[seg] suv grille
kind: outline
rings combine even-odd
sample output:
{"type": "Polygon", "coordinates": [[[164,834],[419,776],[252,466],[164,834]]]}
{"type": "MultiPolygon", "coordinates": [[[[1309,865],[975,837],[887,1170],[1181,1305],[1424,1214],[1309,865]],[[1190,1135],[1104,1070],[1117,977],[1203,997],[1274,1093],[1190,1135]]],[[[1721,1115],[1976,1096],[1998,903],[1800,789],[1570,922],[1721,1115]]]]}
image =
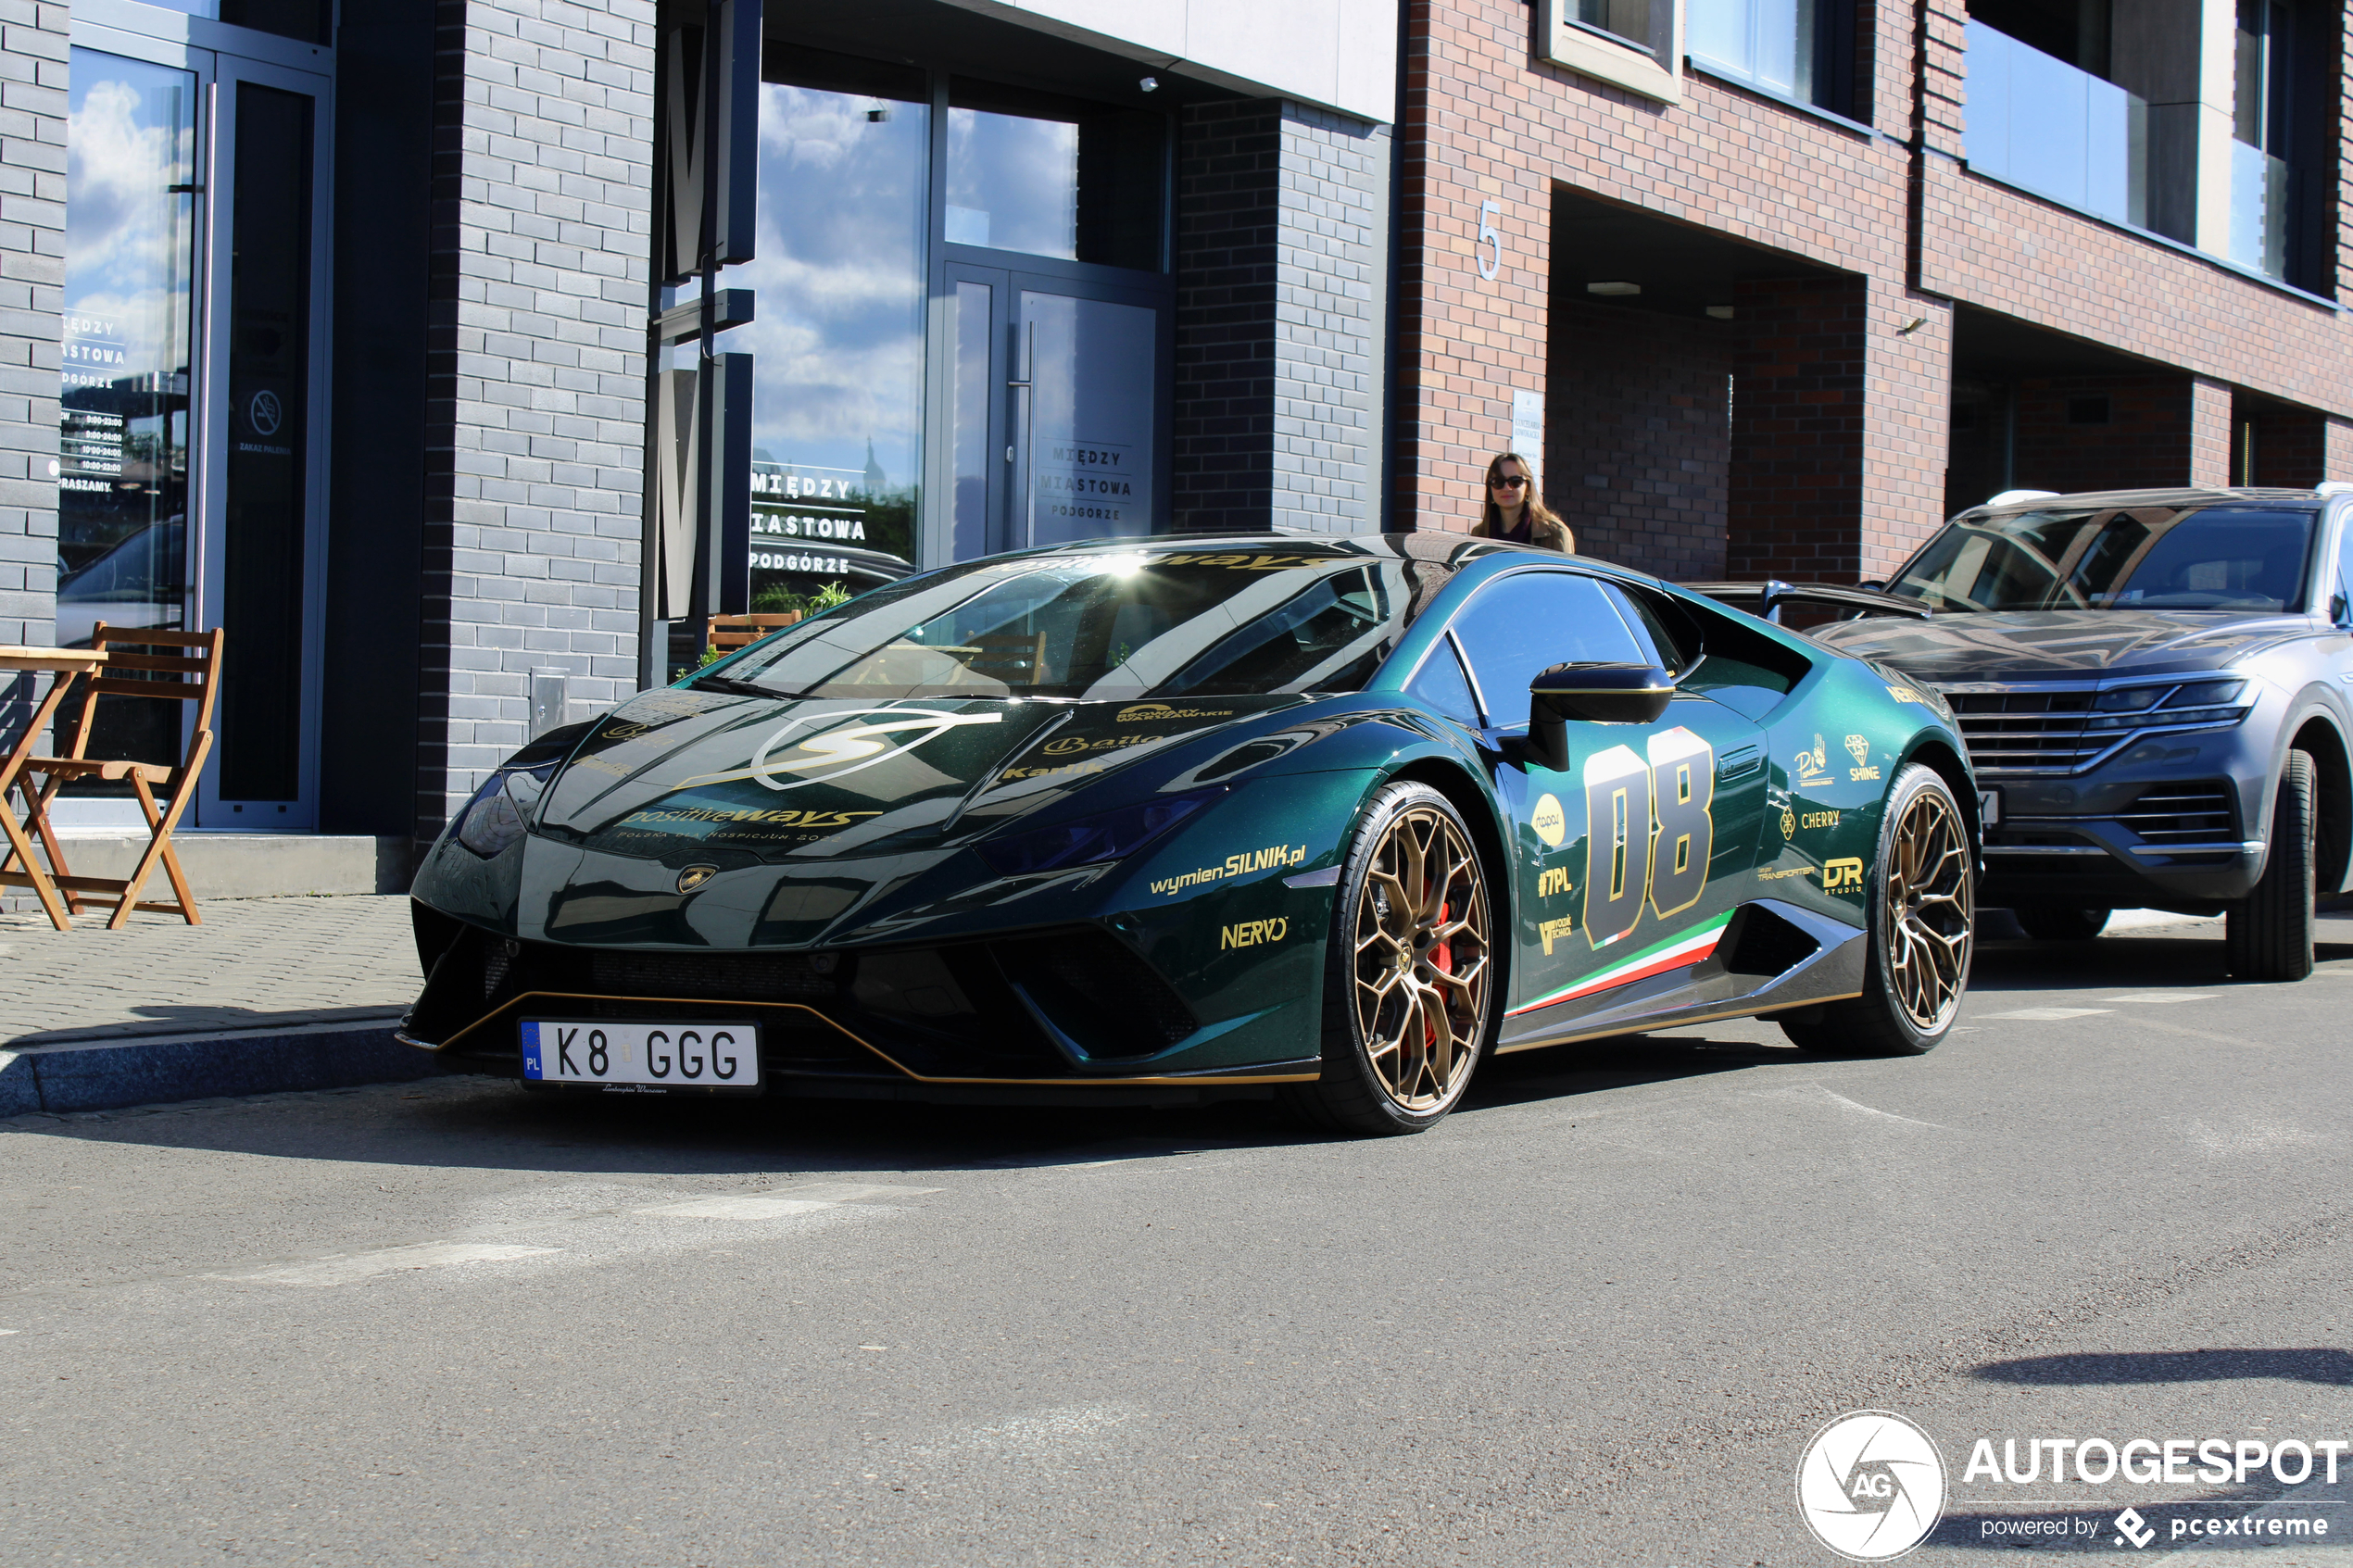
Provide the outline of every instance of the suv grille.
{"type": "Polygon", "coordinates": [[[2097,693],[2089,690],[2019,691],[1989,693],[1944,693],[1968,743],[1974,766],[1988,771],[2069,771],[2085,763],[2120,738],[2111,732],[2085,733],[2097,693]]]}
{"type": "Polygon", "coordinates": [[[2160,786],[2141,796],[2128,810],[2118,814],[2117,820],[2149,844],[2210,844],[2235,839],[2230,792],[2224,781],[2211,780],[2160,786]]]}

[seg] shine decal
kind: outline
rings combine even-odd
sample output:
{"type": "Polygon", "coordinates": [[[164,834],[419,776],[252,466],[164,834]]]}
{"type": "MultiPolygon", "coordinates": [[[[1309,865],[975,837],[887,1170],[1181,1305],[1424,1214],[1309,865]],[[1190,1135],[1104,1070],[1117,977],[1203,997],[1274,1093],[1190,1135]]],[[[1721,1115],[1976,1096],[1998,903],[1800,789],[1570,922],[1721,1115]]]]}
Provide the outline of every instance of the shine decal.
{"type": "Polygon", "coordinates": [[[834,782],[913,751],[949,731],[963,726],[1000,723],[1005,715],[998,711],[952,713],[932,709],[880,708],[797,716],[769,734],[754,752],[749,769],[682,779],[674,788],[749,779],[779,793],[814,784],[834,782]],[[864,719],[865,722],[844,722],[803,738],[780,756],[774,754],[803,726],[864,719]],[[804,775],[781,782],[776,774],[804,775]],[[912,738],[888,740],[913,731],[912,738]]]}

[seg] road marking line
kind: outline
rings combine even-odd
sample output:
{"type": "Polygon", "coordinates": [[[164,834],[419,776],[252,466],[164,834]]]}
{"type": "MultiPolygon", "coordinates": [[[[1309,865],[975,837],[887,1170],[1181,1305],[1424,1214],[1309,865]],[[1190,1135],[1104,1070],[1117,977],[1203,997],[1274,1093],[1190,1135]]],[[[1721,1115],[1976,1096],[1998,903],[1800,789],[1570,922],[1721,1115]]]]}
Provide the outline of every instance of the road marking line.
{"type": "Polygon", "coordinates": [[[633,1213],[650,1216],[714,1219],[770,1219],[813,1212],[837,1206],[830,1201],[792,1198],[744,1196],[722,1196],[634,1209],[633,1213]]]}
{"type": "Polygon", "coordinates": [[[2055,1022],[2111,1012],[2111,1008],[2089,1008],[2032,1007],[1998,1012],[1975,1014],[1980,1021],[2005,1020],[2055,1022]]]}
{"type": "Polygon", "coordinates": [[[209,1277],[252,1282],[309,1286],[333,1286],[388,1273],[480,1261],[499,1261],[552,1254],[560,1249],[537,1247],[459,1243],[429,1243],[343,1256],[243,1275],[214,1275],[209,1277]]]}
{"type": "Polygon", "coordinates": [[[2157,990],[2126,994],[2102,998],[2107,1001],[2157,1004],[2167,1004],[2212,999],[2220,993],[2201,993],[2191,991],[2157,990]]]}

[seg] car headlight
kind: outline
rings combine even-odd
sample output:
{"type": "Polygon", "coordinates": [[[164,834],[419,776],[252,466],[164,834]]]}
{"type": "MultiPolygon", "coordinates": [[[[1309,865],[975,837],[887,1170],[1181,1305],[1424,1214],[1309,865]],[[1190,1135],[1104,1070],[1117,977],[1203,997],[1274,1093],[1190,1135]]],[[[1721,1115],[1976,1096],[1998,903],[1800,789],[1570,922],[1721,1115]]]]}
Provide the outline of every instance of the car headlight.
{"type": "Polygon", "coordinates": [[[1226,791],[1221,788],[1158,797],[1138,804],[984,842],[976,847],[981,856],[999,874],[1008,876],[1074,868],[1116,860],[1132,854],[1226,791]]]}
{"type": "Polygon", "coordinates": [[[525,835],[531,809],[536,805],[558,764],[550,764],[532,770],[501,770],[495,771],[471,797],[461,813],[455,834],[458,843],[484,859],[495,858],[525,835]]]}
{"type": "Polygon", "coordinates": [[[2094,713],[2085,725],[2090,730],[2120,730],[2225,726],[2243,721],[2253,706],[2247,679],[2231,677],[2113,687],[2100,692],[2093,705],[2094,713]]]}

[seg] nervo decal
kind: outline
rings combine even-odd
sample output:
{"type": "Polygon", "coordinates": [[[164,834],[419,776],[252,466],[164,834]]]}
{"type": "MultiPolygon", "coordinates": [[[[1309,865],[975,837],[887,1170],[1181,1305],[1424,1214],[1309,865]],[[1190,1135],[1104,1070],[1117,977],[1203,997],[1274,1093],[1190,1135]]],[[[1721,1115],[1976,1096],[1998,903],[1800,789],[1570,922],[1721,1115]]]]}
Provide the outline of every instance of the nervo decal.
{"type": "Polygon", "coordinates": [[[1288,933],[1288,921],[1281,916],[1225,926],[1222,930],[1220,950],[1243,948],[1283,941],[1288,933]]]}

